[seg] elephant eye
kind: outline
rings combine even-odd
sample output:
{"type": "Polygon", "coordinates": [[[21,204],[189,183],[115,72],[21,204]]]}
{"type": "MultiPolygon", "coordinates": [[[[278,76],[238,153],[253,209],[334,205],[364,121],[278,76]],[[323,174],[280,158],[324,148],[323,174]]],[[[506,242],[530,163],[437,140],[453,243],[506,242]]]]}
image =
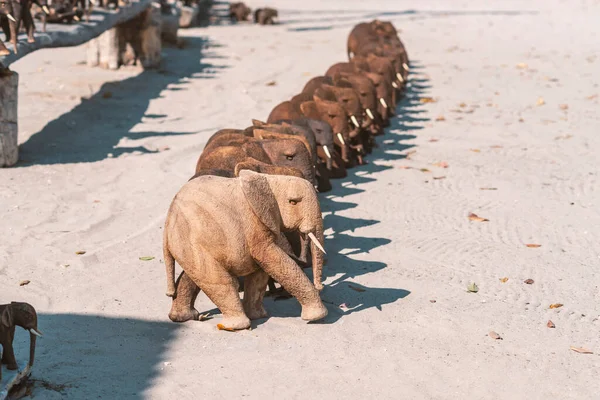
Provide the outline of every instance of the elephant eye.
{"type": "Polygon", "coordinates": [[[332,114],[327,115],[330,117],[328,118],[334,119],[336,116],[332,114]]]}
{"type": "Polygon", "coordinates": [[[295,205],[301,201],[301,199],[297,198],[295,199],[289,199],[289,203],[292,205],[295,205]]]}
{"type": "Polygon", "coordinates": [[[348,99],[342,99],[343,102],[346,103],[350,100],[348,99]]]}
{"type": "Polygon", "coordinates": [[[286,156],[287,160],[291,160],[289,161],[293,160],[294,156],[292,155],[288,155],[286,156]]]}

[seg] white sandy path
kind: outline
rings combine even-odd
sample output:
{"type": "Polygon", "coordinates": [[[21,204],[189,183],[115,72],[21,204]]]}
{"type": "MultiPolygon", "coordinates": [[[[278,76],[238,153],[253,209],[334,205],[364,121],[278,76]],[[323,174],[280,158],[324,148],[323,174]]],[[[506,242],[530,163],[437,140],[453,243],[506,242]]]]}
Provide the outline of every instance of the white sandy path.
{"type": "MultiPolygon", "coordinates": [[[[13,65],[21,77],[20,118],[21,166],[0,171],[0,301],[25,300],[37,306],[45,336],[40,342],[34,377],[67,386],[62,393],[36,386],[36,398],[155,398],[373,398],[596,398],[600,392],[599,191],[597,154],[600,148],[598,111],[600,47],[599,1],[427,1],[290,1],[264,2],[280,7],[283,26],[217,26],[186,31],[187,49],[165,49],[167,60],[161,73],[123,69],[114,73],[81,66],[83,48],[40,51],[13,65]],[[300,90],[309,77],[321,74],[333,63],[344,60],[346,36],[354,23],[376,17],[394,21],[415,65],[412,88],[398,109],[400,115],[365,167],[354,169],[332,192],[321,196],[328,233],[328,285],[322,294],[331,312],[325,324],[307,325],[301,321],[296,300],[266,302],[273,317],[252,330],[231,334],[215,330],[216,321],[170,324],[161,251],[161,225],[172,197],[189,176],[206,139],[218,128],[247,126],[251,118],[266,118],[272,107],[300,90]],[[569,350],[570,345],[587,347],[596,353],[584,356],[569,350]],[[469,211],[490,219],[486,224],[468,221],[469,211]],[[421,105],[418,96],[433,96],[439,102],[421,105]],[[474,280],[481,292],[469,295],[465,289],[474,280]],[[493,329],[505,339],[497,342],[486,335],[493,329]],[[552,302],[565,304],[558,310],[547,309],[552,302]],[[153,255],[157,260],[142,262],[137,257],[153,255]],[[540,249],[526,248],[525,243],[540,243],[540,249]],[[446,170],[431,164],[447,161],[446,170]],[[337,308],[344,302],[354,312],[337,308]],[[557,329],[545,327],[550,318],[557,329]]],[[[202,312],[214,307],[201,293],[196,306],[202,312]]]]}

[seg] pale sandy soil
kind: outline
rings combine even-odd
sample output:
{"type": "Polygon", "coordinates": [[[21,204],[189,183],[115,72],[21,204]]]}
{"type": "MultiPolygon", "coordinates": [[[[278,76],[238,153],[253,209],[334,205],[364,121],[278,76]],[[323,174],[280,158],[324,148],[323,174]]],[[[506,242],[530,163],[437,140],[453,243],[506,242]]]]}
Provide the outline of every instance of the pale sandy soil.
{"type": "MultiPolygon", "coordinates": [[[[65,388],[36,385],[34,398],[47,399],[337,398],[476,399],[594,399],[600,394],[600,230],[599,133],[600,3],[596,1],[264,1],[280,8],[282,26],[225,25],[185,30],[186,49],[166,49],[164,67],[159,73],[125,69],[115,72],[86,68],[84,48],[39,51],[12,66],[21,75],[19,120],[22,162],[15,168],[0,170],[0,301],[25,300],[37,306],[45,336],[40,342],[34,377],[65,388]],[[398,108],[399,115],[366,166],[352,170],[348,179],[335,182],[335,191],[321,195],[329,252],[326,287],[322,295],[331,313],[323,324],[307,324],[299,319],[300,308],[295,299],[265,303],[272,318],[258,322],[250,332],[226,333],[214,328],[221,315],[207,322],[170,323],[161,250],[161,226],[172,197],[191,174],[205,140],[220,127],[246,127],[252,118],[266,118],[273,106],[301,90],[305,82],[345,56],[345,40],[353,23],[374,18],[390,19],[398,26],[413,63],[412,86],[398,108]],[[469,212],[488,218],[489,222],[469,222],[469,212]],[[592,355],[574,353],[570,345],[592,349],[592,355]],[[465,290],[472,281],[481,289],[476,295],[465,290]],[[436,103],[420,103],[423,95],[437,99],[436,103]],[[490,330],[500,334],[504,340],[492,340],[490,330]],[[156,256],[154,261],[139,261],[139,256],[156,256]],[[564,303],[562,308],[550,310],[552,303],[564,303]],[[545,327],[550,318],[557,328],[545,327]],[[433,164],[446,161],[447,169],[433,164]]],[[[196,306],[202,312],[215,307],[201,293],[196,306]]]]}

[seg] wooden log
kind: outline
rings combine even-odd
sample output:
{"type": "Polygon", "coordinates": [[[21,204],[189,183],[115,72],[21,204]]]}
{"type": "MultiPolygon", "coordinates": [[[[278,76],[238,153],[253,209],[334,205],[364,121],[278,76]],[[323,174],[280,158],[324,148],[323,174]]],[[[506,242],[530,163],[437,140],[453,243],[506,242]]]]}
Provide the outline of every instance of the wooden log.
{"type": "Polygon", "coordinates": [[[14,62],[32,52],[43,48],[64,47],[77,46],[87,42],[97,37],[106,31],[111,29],[117,25],[132,19],[149,8],[153,0],[132,0],[129,4],[116,11],[99,9],[95,9],[91,14],[89,23],[82,21],[76,24],[48,24],[47,29],[47,33],[35,32],[36,43],[27,43],[26,37],[23,33],[19,37],[18,48],[18,54],[11,53],[5,56],[0,56],[0,63],[7,67],[14,62]]]}
{"type": "Polygon", "coordinates": [[[155,7],[149,7],[137,16],[105,32],[100,36],[88,43],[88,51],[87,62],[89,66],[99,66],[106,69],[117,69],[122,65],[136,65],[140,63],[143,68],[157,68],[161,61],[162,44],[161,43],[162,21],[160,9],[155,7]]]}
{"type": "Polygon", "coordinates": [[[18,74],[4,69],[0,65],[0,167],[4,167],[11,166],[17,163],[18,159],[18,119],[17,115],[18,103],[18,74]]]}
{"type": "Polygon", "coordinates": [[[177,33],[180,25],[181,15],[181,10],[174,5],[172,5],[170,14],[161,14],[161,37],[164,42],[176,45],[178,42],[178,35],[177,33]]]}
{"type": "Polygon", "coordinates": [[[194,4],[193,6],[181,6],[181,14],[179,20],[179,28],[188,28],[196,25],[198,19],[200,8],[198,4],[194,4]]]}
{"type": "Polygon", "coordinates": [[[3,368],[2,379],[0,382],[0,400],[4,400],[7,398],[10,391],[13,387],[21,383],[28,378],[31,374],[31,366],[27,365],[23,370],[10,371],[4,368],[4,366],[0,365],[0,368],[3,368]]]}

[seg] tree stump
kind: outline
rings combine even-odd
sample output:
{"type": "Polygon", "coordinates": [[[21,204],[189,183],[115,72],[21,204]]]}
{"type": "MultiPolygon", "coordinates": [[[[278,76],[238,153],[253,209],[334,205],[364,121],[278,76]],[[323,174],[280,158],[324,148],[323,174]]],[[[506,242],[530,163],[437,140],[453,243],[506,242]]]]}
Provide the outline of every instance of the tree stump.
{"type": "Polygon", "coordinates": [[[182,5],[181,8],[181,14],[179,20],[179,28],[188,28],[196,25],[199,18],[200,6],[196,4],[192,6],[188,6],[182,5]]]}
{"type": "Polygon", "coordinates": [[[18,104],[18,74],[14,72],[4,69],[0,65],[0,167],[7,167],[16,164],[18,160],[18,118],[17,114],[18,104]]]}
{"type": "Polygon", "coordinates": [[[99,66],[106,69],[117,69],[122,65],[136,65],[138,61],[145,68],[156,68],[160,65],[162,48],[161,39],[161,28],[162,22],[160,8],[150,7],[137,16],[112,28],[88,43],[87,58],[88,66],[99,66]]]}

